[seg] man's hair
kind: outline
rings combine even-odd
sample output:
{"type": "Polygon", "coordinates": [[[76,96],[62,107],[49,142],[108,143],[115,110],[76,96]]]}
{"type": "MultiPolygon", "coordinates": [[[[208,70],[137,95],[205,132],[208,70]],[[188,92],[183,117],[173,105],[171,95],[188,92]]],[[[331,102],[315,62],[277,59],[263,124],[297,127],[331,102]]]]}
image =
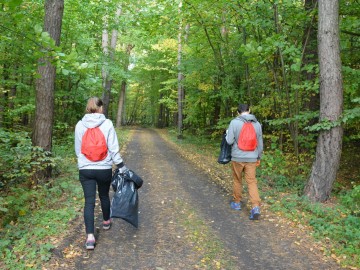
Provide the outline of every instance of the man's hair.
{"type": "Polygon", "coordinates": [[[86,110],[89,113],[96,113],[100,111],[100,109],[103,105],[103,103],[101,99],[97,97],[90,97],[87,103],[86,110]]]}
{"type": "Polygon", "coordinates": [[[246,104],[239,104],[237,111],[240,113],[247,112],[250,110],[250,106],[246,104]]]}

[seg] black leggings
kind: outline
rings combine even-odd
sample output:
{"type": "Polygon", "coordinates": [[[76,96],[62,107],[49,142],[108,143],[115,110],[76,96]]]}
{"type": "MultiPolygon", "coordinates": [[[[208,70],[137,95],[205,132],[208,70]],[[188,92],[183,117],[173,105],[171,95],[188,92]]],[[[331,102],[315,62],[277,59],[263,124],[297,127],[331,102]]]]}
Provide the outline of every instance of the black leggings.
{"type": "Polygon", "coordinates": [[[103,169],[101,170],[88,169],[84,170],[79,170],[79,177],[83,190],[85,199],[84,212],[84,218],[86,233],[89,234],[94,234],[94,214],[96,195],[96,184],[98,187],[98,192],[100,200],[103,217],[102,219],[106,221],[110,219],[110,203],[109,192],[112,176],[112,169],[103,169]]]}

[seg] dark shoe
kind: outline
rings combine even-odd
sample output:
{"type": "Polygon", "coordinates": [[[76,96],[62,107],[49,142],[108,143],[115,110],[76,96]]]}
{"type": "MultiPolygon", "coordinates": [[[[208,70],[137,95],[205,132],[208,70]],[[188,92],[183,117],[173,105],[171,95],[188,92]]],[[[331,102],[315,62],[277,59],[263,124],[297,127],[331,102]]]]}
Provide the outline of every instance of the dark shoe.
{"type": "Polygon", "coordinates": [[[232,209],[237,210],[241,210],[241,202],[237,203],[233,202],[232,201],[230,205],[232,209]]]}
{"type": "Polygon", "coordinates": [[[87,240],[85,244],[85,248],[88,250],[94,250],[95,246],[95,240],[87,240]]]}
{"type": "Polygon", "coordinates": [[[260,215],[260,208],[257,206],[253,208],[250,212],[250,214],[249,219],[252,220],[258,220],[260,215]]]}
{"type": "Polygon", "coordinates": [[[103,229],[105,230],[109,230],[110,229],[112,224],[112,220],[111,219],[105,222],[104,220],[103,225],[103,229]]]}

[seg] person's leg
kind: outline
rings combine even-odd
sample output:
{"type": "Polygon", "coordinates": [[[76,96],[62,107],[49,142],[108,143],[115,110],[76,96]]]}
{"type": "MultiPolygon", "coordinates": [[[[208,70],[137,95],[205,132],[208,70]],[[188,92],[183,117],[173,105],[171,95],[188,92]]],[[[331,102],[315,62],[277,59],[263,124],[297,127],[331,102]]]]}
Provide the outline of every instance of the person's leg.
{"type": "Polygon", "coordinates": [[[96,180],[92,177],[91,170],[79,170],[79,178],[83,189],[85,201],[84,210],[84,216],[85,228],[87,236],[85,247],[89,250],[93,250],[95,246],[94,225],[94,213],[96,194],[96,180]]]}
{"type": "Polygon", "coordinates": [[[248,185],[249,199],[251,203],[253,208],[257,206],[259,207],[261,203],[261,201],[258,190],[256,175],[256,163],[250,162],[245,164],[244,170],[245,174],[245,179],[248,185]]]}
{"type": "Polygon", "coordinates": [[[253,163],[246,163],[245,168],[245,179],[248,185],[249,194],[249,198],[252,205],[252,210],[251,208],[249,219],[252,220],[258,220],[260,215],[260,207],[261,201],[258,190],[256,176],[256,164],[255,162],[253,163]]]}
{"type": "Polygon", "coordinates": [[[104,221],[110,223],[110,202],[109,193],[112,177],[112,172],[111,168],[106,170],[98,170],[96,176],[98,188],[98,190],[101,206],[103,218],[104,221]]]}
{"type": "Polygon", "coordinates": [[[85,201],[84,210],[84,215],[85,229],[87,234],[94,234],[94,211],[95,207],[96,191],[96,181],[91,174],[92,170],[80,170],[79,173],[79,178],[83,189],[85,201]]]}
{"type": "Polygon", "coordinates": [[[233,183],[233,201],[236,203],[240,203],[240,202],[242,198],[243,187],[242,182],[242,174],[244,167],[243,163],[232,161],[231,163],[232,167],[233,183]]]}

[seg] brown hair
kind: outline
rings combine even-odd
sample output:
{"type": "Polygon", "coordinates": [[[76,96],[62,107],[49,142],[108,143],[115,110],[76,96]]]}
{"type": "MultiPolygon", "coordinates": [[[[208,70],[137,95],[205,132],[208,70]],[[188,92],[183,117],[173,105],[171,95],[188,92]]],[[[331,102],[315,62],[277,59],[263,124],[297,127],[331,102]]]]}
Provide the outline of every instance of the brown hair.
{"type": "Polygon", "coordinates": [[[92,97],[88,100],[86,108],[86,112],[91,113],[96,113],[100,112],[101,108],[103,105],[103,103],[101,99],[97,97],[92,97]]]}

